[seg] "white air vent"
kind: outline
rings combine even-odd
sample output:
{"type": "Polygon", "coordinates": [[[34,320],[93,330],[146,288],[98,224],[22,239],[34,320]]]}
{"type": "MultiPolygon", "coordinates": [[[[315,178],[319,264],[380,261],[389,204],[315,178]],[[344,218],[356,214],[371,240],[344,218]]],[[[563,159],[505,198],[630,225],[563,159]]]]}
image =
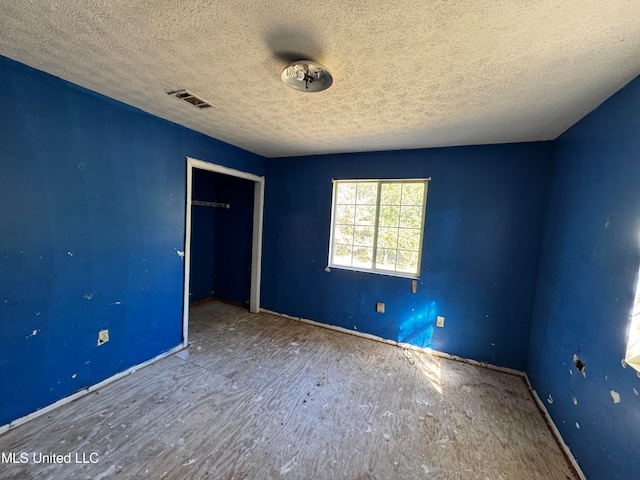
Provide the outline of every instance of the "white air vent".
{"type": "Polygon", "coordinates": [[[168,94],[184,101],[200,109],[202,109],[214,107],[215,106],[211,104],[202,99],[197,96],[186,90],[178,90],[174,91],[167,92],[168,94]]]}

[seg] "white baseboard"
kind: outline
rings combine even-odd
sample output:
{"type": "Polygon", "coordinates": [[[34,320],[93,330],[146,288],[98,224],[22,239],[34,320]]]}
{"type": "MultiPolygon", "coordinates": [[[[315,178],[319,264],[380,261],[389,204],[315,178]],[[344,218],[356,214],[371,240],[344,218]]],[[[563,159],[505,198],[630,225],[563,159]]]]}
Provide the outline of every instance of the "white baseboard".
{"type": "Polygon", "coordinates": [[[177,352],[186,347],[183,343],[155,357],[140,364],[131,367],[124,371],[118,373],[100,382],[72,394],[27,415],[14,420],[8,424],[0,426],[0,435],[16,427],[43,415],[55,409],[103,387],[119,379],[129,375],[140,369],[177,352]]]}
{"type": "Polygon", "coordinates": [[[572,465],[581,480],[587,480],[572,452],[571,451],[564,441],[557,427],[553,421],[546,407],[532,386],[527,375],[525,373],[524,377],[527,385],[536,403],[543,415],[549,427],[556,438],[565,455],[572,465]]]}
{"type": "Polygon", "coordinates": [[[518,370],[512,369],[470,359],[460,357],[426,347],[419,347],[411,344],[385,339],[381,337],[348,329],[311,320],[280,313],[261,308],[260,311],[269,314],[298,321],[325,328],[349,334],[400,347],[405,349],[417,351],[431,355],[461,362],[522,377],[526,374],[518,370]]]}
{"type": "Polygon", "coordinates": [[[494,365],[487,363],[460,357],[424,347],[420,347],[405,343],[394,341],[377,336],[319,322],[276,312],[261,308],[261,312],[294,320],[337,331],[412,350],[421,352],[440,357],[514,375],[524,378],[528,388],[532,394],[536,403],[542,412],[545,419],[552,433],[556,438],[564,453],[572,465],[581,480],[587,480],[571,451],[564,441],[559,431],[550,416],[545,406],[531,385],[526,373],[513,369],[494,365]]]}
{"type": "MultiPolygon", "coordinates": [[[[429,348],[416,346],[345,328],[276,312],[261,308],[260,311],[269,314],[356,336],[440,357],[523,377],[536,403],[566,456],[579,476],[581,480],[587,480],[571,451],[562,438],[560,433],[536,391],[533,389],[526,373],[513,369],[452,355],[429,348]]],[[[100,382],[59,400],[49,405],[0,427],[0,435],[12,429],[105,386],[159,360],[186,348],[183,343],[170,350],[140,364],[131,367],[100,382]]]]}

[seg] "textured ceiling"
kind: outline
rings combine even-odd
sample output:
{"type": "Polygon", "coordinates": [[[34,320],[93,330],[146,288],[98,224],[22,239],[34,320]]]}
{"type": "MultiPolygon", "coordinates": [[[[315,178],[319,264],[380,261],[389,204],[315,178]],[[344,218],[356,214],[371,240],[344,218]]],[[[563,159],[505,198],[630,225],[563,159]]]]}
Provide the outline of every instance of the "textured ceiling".
{"type": "Polygon", "coordinates": [[[0,2],[0,54],[19,61],[174,122],[267,157],[542,140],[553,139],[640,73],[640,0],[438,0],[424,1],[406,0],[372,1],[326,0],[317,3],[291,0],[92,0],[9,0],[0,2]],[[329,67],[335,84],[323,93],[302,93],[286,88],[279,76],[287,62],[307,57],[329,67]],[[213,109],[199,110],[166,94],[167,90],[187,89],[217,106],[213,109]]]}

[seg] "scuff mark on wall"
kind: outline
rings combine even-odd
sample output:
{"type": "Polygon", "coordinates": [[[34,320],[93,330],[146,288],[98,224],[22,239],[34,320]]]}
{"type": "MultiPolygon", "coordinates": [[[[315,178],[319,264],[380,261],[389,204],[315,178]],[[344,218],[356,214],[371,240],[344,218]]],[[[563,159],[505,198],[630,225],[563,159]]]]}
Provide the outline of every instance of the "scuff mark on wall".
{"type": "Polygon", "coordinates": [[[87,300],[91,300],[93,297],[93,293],[89,294],[84,295],[84,298],[87,300]]]}
{"type": "Polygon", "coordinates": [[[31,337],[36,336],[40,330],[33,330],[31,334],[26,336],[25,339],[27,339],[31,337]]]}
{"type": "Polygon", "coordinates": [[[578,401],[576,397],[574,396],[573,395],[572,400],[574,405],[577,405],[578,403],[578,401]]]}
{"type": "Polygon", "coordinates": [[[183,259],[184,259],[185,253],[184,251],[180,251],[176,249],[176,251],[177,255],[183,259]]]}
{"type": "Polygon", "coordinates": [[[551,404],[553,403],[553,399],[551,395],[552,394],[549,394],[547,400],[548,403],[551,404]]]}

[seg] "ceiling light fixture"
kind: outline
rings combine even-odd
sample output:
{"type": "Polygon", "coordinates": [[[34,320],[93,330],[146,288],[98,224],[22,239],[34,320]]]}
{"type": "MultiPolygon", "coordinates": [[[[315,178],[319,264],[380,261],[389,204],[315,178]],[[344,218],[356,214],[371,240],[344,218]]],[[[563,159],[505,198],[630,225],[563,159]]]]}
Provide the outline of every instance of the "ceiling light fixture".
{"type": "Polygon", "coordinates": [[[282,81],[288,86],[296,90],[304,92],[319,92],[327,89],[333,84],[333,78],[327,68],[317,63],[307,60],[299,60],[288,65],[283,71],[281,75],[282,81]]]}

